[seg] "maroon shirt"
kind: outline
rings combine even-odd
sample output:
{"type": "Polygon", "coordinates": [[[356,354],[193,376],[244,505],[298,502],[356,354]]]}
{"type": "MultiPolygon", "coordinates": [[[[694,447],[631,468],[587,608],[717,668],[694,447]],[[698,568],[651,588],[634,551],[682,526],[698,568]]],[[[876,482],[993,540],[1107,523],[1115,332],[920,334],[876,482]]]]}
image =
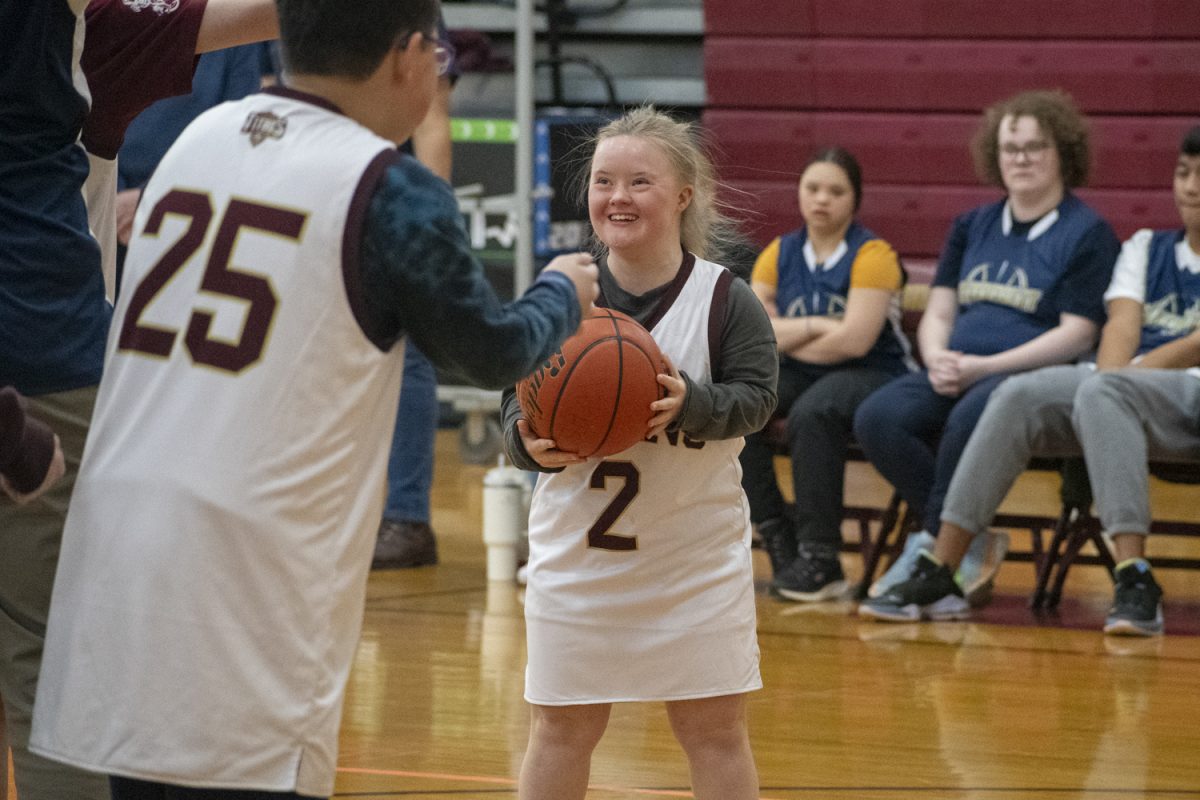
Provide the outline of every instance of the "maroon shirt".
{"type": "Polygon", "coordinates": [[[196,44],[207,0],[91,0],[85,12],[85,42],[80,62],[92,96],[91,107],[83,127],[81,139],[87,151],[102,158],[114,159],[121,145],[127,128],[137,114],[159,99],[191,92],[193,75],[197,61],[196,44]]]}

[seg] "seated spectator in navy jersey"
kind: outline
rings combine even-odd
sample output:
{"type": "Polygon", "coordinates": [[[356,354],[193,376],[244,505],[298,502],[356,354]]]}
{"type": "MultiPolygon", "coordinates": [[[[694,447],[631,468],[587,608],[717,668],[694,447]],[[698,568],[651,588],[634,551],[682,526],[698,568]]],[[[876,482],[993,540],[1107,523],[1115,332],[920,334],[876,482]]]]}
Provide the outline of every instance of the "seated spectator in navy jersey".
{"type": "Polygon", "coordinates": [[[751,513],[771,560],[773,572],[772,591],[787,600],[815,602],[839,597],[847,586],[839,558],[845,464],[855,410],[860,402],[891,379],[916,367],[900,325],[899,293],[906,278],[895,249],[855,220],[862,196],[861,170],[856,159],[842,147],[827,147],[812,155],[800,177],[798,191],[802,227],[773,240],[756,260],[750,285],[771,319],[780,354],[779,412],[787,416],[787,439],[791,458],[795,519],[787,515],[774,470],[774,449],[765,432],[748,435],[740,457],[751,513]]]}
{"type": "Polygon", "coordinates": [[[1184,227],[1164,231],[1139,230],[1124,244],[1105,298],[1108,311],[1096,362],[1047,367],[1006,380],[995,392],[968,443],[948,490],[935,547],[923,549],[905,581],[859,608],[862,615],[887,621],[963,618],[968,606],[951,574],[971,542],[982,533],[1031,456],[1085,457],[1100,522],[1113,543],[1117,564],[1114,602],[1105,623],[1104,633],[1149,636],[1163,632],[1162,594],[1145,557],[1145,544],[1151,521],[1147,459],[1200,461],[1200,378],[1192,368],[1200,365],[1200,126],[1185,135],[1175,168],[1174,195],[1184,227]]]}
{"type": "MultiPolygon", "coordinates": [[[[1070,191],[1085,184],[1089,169],[1088,127],[1069,96],[1052,90],[1019,93],[987,109],[972,149],[978,171],[987,182],[1003,187],[1006,197],[957,217],[948,236],[918,332],[918,343],[926,370],[899,378],[878,391],[859,406],[854,425],[855,435],[872,463],[921,517],[924,530],[906,543],[905,553],[869,591],[873,598],[907,577],[921,547],[930,545],[956,465],[990,395],[1009,375],[1053,364],[1070,363],[1093,348],[1105,316],[1103,297],[1120,245],[1110,226],[1070,191]]],[[[959,575],[969,599],[984,599],[1008,544],[1002,533],[978,537],[970,574],[959,575]]]]}

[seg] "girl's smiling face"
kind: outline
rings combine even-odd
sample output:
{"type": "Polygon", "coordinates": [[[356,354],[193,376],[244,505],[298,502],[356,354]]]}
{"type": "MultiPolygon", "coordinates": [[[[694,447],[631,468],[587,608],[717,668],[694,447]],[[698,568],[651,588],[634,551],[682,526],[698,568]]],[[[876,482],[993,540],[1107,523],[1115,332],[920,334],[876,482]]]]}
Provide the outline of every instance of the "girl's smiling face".
{"type": "Polygon", "coordinates": [[[638,252],[651,253],[665,241],[677,244],[680,239],[680,219],[691,200],[692,187],[681,182],[662,148],[650,139],[628,136],[616,136],[602,141],[597,145],[591,164],[588,193],[589,218],[597,236],[612,252],[635,258],[638,252]]]}

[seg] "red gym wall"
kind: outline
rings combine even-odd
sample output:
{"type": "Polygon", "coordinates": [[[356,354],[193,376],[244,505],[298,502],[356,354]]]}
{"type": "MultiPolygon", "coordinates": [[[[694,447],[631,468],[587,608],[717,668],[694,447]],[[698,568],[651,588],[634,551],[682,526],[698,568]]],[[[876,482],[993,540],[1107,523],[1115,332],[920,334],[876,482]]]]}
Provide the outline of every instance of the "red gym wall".
{"type": "Polygon", "coordinates": [[[752,212],[747,227],[759,244],[799,225],[795,186],[800,168],[816,146],[841,143],[861,160],[866,188],[860,219],[907,257],[936,258],[954,216],[1000,193],[980,184],[974,173],[967,145],[985,106],[1024,89],[1061,88],[1072,94],[1091,122],[1093,153],[1091,181],[1079,194],[1111,222],[1122,240],[1141,227],[1174,227],[1179,224],[1170,189],[1179,140],[1188,127],[1200,123],[1200,2],[1193,0],[1008,0],[1000,4],[979,0],[705,0],[705,71],[708,97],[703,119],[718,147],[717,159],[722,179],[743,192],[728,199],[752,212]]]}

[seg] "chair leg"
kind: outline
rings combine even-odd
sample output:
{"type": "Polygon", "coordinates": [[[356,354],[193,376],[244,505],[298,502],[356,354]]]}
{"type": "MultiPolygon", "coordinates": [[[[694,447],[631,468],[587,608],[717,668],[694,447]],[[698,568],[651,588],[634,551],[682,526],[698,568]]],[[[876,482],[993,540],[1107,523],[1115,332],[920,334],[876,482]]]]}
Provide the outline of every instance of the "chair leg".
{"type": "MultiPolygon", "coordinates": [[[[1070,534],[1071,518],[1071,509],[1064,507],[1061,512],[1049,544],[1045,552],[1037,563],[1035,587],[1029,606],[1034,609],[1053,608],[1056,602],[1048,602],[1048,586],[1070,534]]],[[[1034,539],[1040,548],[1040,532],[1034,539]]]]}
{"type": "Polygon", "coordinates": [[[1086,509],[1070,508],[1069,534],[1066,548],[1059,560],[1056,574],[1047,599],[1048,608],[1056,608],[1060,600],[1067,573],[1084,544],[1090,540],[1090,533],[1093,525],[1093,521],[1086,509]]]}
{"type": "Polygon", "coordinates": [[[866,593],[874,579],[884,550],[889,548],[889,540],[894,531],[897,533],[897,539],[901,541],[902,524],[901,511],[902,499],[894,492],[880,520],[879,533],[874,539],[870,536],[869,527],[864,524],[862,553],[863,563],[863,576],[855,595],[860,599],[865,598],[866,593]]]}

